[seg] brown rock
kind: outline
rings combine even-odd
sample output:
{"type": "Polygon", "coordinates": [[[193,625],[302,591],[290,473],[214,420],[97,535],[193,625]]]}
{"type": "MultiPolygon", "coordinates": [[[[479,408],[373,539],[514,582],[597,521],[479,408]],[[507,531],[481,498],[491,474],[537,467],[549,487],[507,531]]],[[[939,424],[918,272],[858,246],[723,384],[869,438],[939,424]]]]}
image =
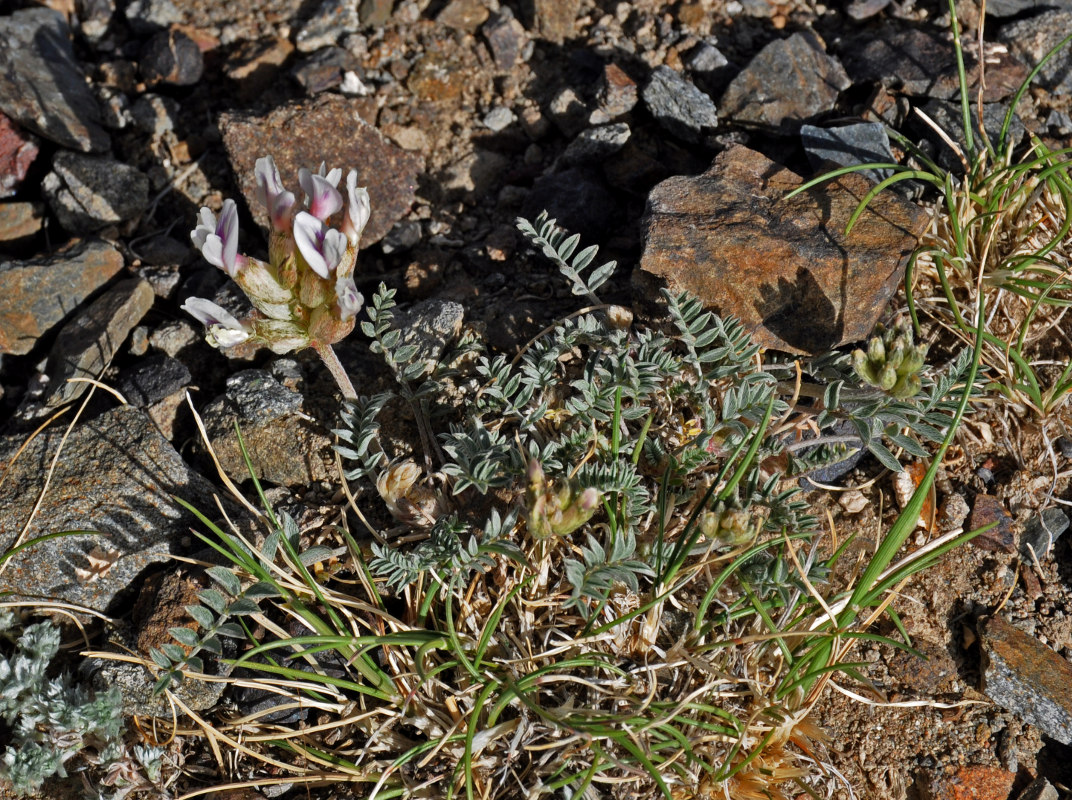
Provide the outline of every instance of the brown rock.
{"type": "Polygon", "coordinates": [[[603,74],[596,94],[596,99],[599,109],[605,113],[609,119],[614,119],[629,112],[636,105],[638,98],[638,88],[636,82],[617,65],[612,63],[604,66],[603,74]]]}
{"type": "Polygon", "coordinates": [[[409,209],[414,201],[417,177],[424,167],[424,161],[419,155],[401,150],[360,118],[355,101],[339,96],[329,95],[312,102],[282,107],[266,115],[226,114],[220,118],[224,141],[246,202],[263,225],[267,217],[255,200],[254,162],[263,155],[273,155],[285,185],[300,195],[296,171],[301,167],[318,167],[322,160],[330,167],[342,167],[345,173],[352,168],[358,172],[358,186],[367,186],[371,199],[372,215],[361,242],[366,246],[380,240],[409,209]]]}
{"type": "Polygon", "coordinates": [[[980,627],[983,652],[983,691],[991,700],[1065,745],[1072,744],[1072,667],[1065,659],[1033,637],[1014,627],[1000,616],[988,618],[980,627]]]}
{"type": "Polygon", "coordinates": [[[921,696],[932,696],[949,688],[946,684],[957,677],[957,667],[947,648],[939,644],[923,639],[915,639],[912,643],[914,648],[922,654],[923,659],[913,653],[898,650],[888,661],[888,668],[891,675],[901,682],[907,690],[921,696]]]}
{"type": "Polygon", "coordinates": [[[78,243],[50,257],[25,261],[0,262],[0,353],[26,354],[32,350],[40,337],[50,331],[91,294],[102,286],[123,267],[123,258],[115,248],[99,240],[92,240],[78,243]]]}
{"type": "Polygon", "coordinates": [[[922,783],[922,800],[1007,800],[1013,786],[1016,775],[998,767],[977,765],[952,768],[944,772],[926,775],[922,783]]]}
{"type": "Polygon", "coordinates": [[[0,242],[12,242],[32,236],[42,229],[44,221],[44,208],[42,203],[20,202],[0,203],[0,242]]]}
{"type": "Polygon", "coordinates": [[[974,546],[992,552],[1012,553],[1016,551],[1014,521],[997,498],[989,495],[981,494],[975,498],[969,523],[970,530],[976,530],[992,523],[996,523],[994,527],[971,540],[974,546]]]}
{"type": "Polygon", "coordinates": [[[152,648],[159,648],[163,643],[175,643],[168,630],[173,627],[185,627],[198,632],[198,626],[186,610],[186,605],[201,605],[197,594],[208,585],[200,582],[181,571],[175,572],[158,573],[145,580],[133,609],[131,621],[134,625],[137,649],[143,656],[148,656],[152,648]]]}
{"type": "Polygon", "coordinates": [[[6,197],[14,194],[19,185],[25,177],[30,165],[37,156],[39,149],[34,138],[22,130],[20,126],[0,112],[0,197],[6,197]]]}
{"type": "Polygon", "coordinates": [[[717,313],[738,317],[760,346],[795,353],[818,353],[868,336],[901,281],[907,259],[928,221],[925,212],[889,192],[876,197],[847,238],[844,233],[848,218],[872,185],[859,175],[849,175],[790,198],[784,196],[803,182],[795,173],[740,145],[720,154],[707,172],[698,176],[675,176],[657,185],[648,197],[644,254],[633,283],[640,294],[655,298],[658,286],[694,294],[717,313]]]}
{"type": "Polygon", "coordinates": [[[97,379],[99,374],[112,359],[126,338],[153,305],[155,295],[148,282],[139,278],[130,278],[115,285],[63,327],[50,353],[47,370],[50,383],[47,405],[57,405],[71,401],[85,392],[90,385],[83,381],[69,382],[74,378],[97,379]]]}
{"type": "Polygon", "coordinates": [[[436,18],[437,22],[453,29],[468,33],[473,33],[488,19],[490,12],[481,0],[452,0],[440,11],[436,18]]]}
{"type": "Polygon", "coordinates": [[[531,30],[539,37],[561,45],[566,39],[577,37],[576,21],[581,5],[581,0],[525,0],[522,4],[523,17],[531,30]]]}
{"type": "Polygon", "coordinates": [[[390,18],[393,11],[394,0],[361,0],[358,10],[362,26],[366,28],[376,28],[384,26],[390,18]]]}

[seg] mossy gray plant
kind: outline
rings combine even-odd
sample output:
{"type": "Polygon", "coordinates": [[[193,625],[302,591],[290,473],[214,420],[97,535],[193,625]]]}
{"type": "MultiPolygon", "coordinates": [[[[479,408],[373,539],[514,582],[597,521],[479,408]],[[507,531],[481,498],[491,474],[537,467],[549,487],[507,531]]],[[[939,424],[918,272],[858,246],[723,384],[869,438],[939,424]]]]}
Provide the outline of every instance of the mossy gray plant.
{"type": "MultiPolygon", "coordinates": [[[[52,663],[60,650],[60,630],[48,621],[27,626],[18,634],[12,654],[0,657],[0,715],[11,730],[11,739],[0,760],[0,776],[8,781],[17,796],[32,794],[50,777],[67,775],[69,764],[78,757],[87,763],[107,765],[121,757],[121,699],[117,688],[95,694],[72,681],[68,674],[51,675],[52,663]]],[[[0,618],[0,628],[8,638],[13,638],[14,617],[5,611],[0,618]]]]}

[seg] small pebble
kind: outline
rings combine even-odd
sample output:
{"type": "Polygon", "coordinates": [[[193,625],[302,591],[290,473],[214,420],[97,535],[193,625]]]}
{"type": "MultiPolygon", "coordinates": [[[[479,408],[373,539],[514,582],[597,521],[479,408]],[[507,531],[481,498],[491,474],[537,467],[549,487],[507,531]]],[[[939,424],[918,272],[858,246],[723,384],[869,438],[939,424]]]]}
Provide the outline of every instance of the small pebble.
{"type": "Polygon", "coordinates": [[[496,106],[484,116],[483,123],[487,128],[495,132],[499,132],[503,130],[513,123],[516,119],[516,115],[508,108],[501,106],[496,106]]]}
{"type": "Polygon", "coordinates": [[[838,502],[845,511],[850,514],[856,514],[864,510],[868,505],[868,501],[861,491],[857,490],[851,490],[840,495],[838,502]]]}

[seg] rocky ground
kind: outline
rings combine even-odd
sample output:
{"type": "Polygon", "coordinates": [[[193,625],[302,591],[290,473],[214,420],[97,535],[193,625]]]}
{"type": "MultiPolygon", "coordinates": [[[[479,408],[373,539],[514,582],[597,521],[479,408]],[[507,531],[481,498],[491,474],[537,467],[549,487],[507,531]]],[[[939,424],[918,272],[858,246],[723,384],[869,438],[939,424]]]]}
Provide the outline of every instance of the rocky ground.
{"type": "MultiPolygon", "coordinates": [[[[901,160],[882,124],[901,130],[942,160],[952,153],[911,111],[918,108],[953,129],[957,77],[945,3],[877,0],[824,4],[762,0],[334,0],[245,4],[213,0],[54,0],[46,5],[5,2],[0,20],[0,198],[0,546],[66,528],[105,532],[107,539],[66,538],[3,565],[5,586],[126,616],[135,594],[171,553],[189,549],[190,518],[172,496],[209,508],[215,475],[184,397],[189,392],[226,471],[239,477],[245,470],[232,427],[239,420],[259,474],[297,517],[326,518],[333,510],[333,384],[316,358],[211,349],[179,305],[193,295],[241,312],[242,294],[190,246],[198,208],[240,197],[242,248],[253,256],[266,252],[264,219],[254,201],[253,161],[270,153],[292,189],[300,165],[356,168],[374,208],[358,266],[358,286],[368,297],[381,281],[394,288],[413,328],[444,342],[465,326],[508,353],[579,303],[554,268],[522,245],[513,220],[546,210],[621,263],[609,297],[645,313],[656,285],[688,288],[721,312],[739,315],[767,349],[809,354],[859,341],[898,309],[905,258],[930,220],[919,192],[885,193],[848,240],[840,231],[873,176],[849,178],[823,196],[782,197],[825,163],[901,160]],[[54,459],[61,436],[77,412],[80,420],[54,459]]],[[[1000,527],[909,586],[902,614],[927,663],[877,646],[862,653],[872,684],[863,702],[834,692],[820,708],[841,798],[1055,798],[1072,784],[1072,553],[1063,533],[1072,447],[1057,417],[1047,459],[1030,427],[983,415],[965,428],[939,485],[940,513],[952,527],[1000,520],[1000,527]],[[1024,542],[1050,550],[1035,566],[1020,563],[1024,542]]],[[[1041,56],[1072,28],[1069,0],[989,0],[982,53],[975,39],[980,9],[961,1],[969,74],[986,61],[984,103],[1004,105],[1041,56]]],[[[1053,149],[1072,146],[1072,53],[1051,61],[1018,108],[1016,133],[1037,135],[1053,149]]],[[[896,487],[886,476],[863,492],[811,493],[841,527],[879,531],[896,516],[896,487]]],[[[379,373],[359,333],[338,348],[355,384],[371,383],[379,373]]],[[[855,487],[880,473],[866,461],[838,482],[855,487]]]]}

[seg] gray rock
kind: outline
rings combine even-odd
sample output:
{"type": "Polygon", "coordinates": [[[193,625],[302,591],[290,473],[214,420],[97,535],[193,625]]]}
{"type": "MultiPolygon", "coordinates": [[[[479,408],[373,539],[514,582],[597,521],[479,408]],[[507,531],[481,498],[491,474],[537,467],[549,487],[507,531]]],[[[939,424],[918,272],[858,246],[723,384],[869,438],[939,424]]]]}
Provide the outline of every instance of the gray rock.
{"type": "Polygon", "coordinates": [[[1065,436],[1060,436],[1055,442],[1056,445],[1063,458],[1072,460],[1072,438],[1065,436]]]}
{"type": "Polygon", "coordinates": [[[51,209],[65,229],[72,234],[85,234],[97,231],[109,225],[125,222],[138,216],[148,206],[149,179],[141,172],[108,156],[85,155],[68,151],[59,151],[53,159],[53,171],[45,177],[42,187],[51,209]]]}
{"type": "Polygon", "coordinates": [[[1066,112],[1058,110],[1052,110],[1046,122],[1048,127],[1059,135],[1067,136],[1072,133],[1072,116],[1066,112]]]}
{"type": "Polygon", "coordinates": [[[295,45],[299,51],[309,53],[326,46],[336,44],[343,35],[357,32],[361,26],[357,6],[357,0],[323,0],[316,8],[311,18],[302,25],[295,39],[295,45]]]}
{"type": "Polygon", "coordinates": [[[516,120],[516,116],[509,108],[502,106],[496,106],[485,115],[482,121],[485,127],[495,132],[499,132],[504,130],[516,120]]]}
{"type": "Polygon", "coordinates": [[[142,411],[123,405],[73,429],[58,460],[55,455],[65,432],[63,426],[51,428],[27,443],[24,435],[0,438],[0,459],[9,465],[5,481],[0,486],[0,552],[9,548],[19,539],[23,542],[60,531],[88,531],[92,533],[60,537],[33,545],[10,559],[0,577],[0,586],[21,595],[56,598],[104,612],[148,565],[167,560],[197,520],[174,500],[176,496],[208,511],[211,507],[212,486],[192,471],[142,411]],[[20,537],[39,497],[44,499],[24,534],[20,537]],[[26,443],[26,449],[13,461],[14,453],[26,443]]]}
{"type": "Polygon", "coordinates": [[[1019,546],[1021,557],[1030,564],[1040,564],[1050,552],[1055,542],[1069,528],[1069,518],[1060,508],[1047,508],[1027,522],[1021,535],[1019,546]]]}
{"type": "Polygon", "coordinates": [[[1066,745],[1072,744],[1072,696],[1067,689],[1072,683],[1072,664],[1030,635],[1016,628],[998,615],[981,623],[979,632],[982,644],[983,692],[993,701],[1026,722],[1036,726],[1046,735],[1066,745]]]}
{"type": "Polygon", "coordinates": [[[180,108],[174,100],[159,95],[146,93],[140,96],[130,108],[130,113],[134,122],[140,130],[154,137],[159,137],[175,129],[175,121],[180,113],[180,108]]]}
{"type": "Polygon", "coordinates": [[[1059,800],[1059,795],[1055,787],[1044,777],[1040,776],[1033,781],[1017,798],[1017,800],[1059,800]]]}
{"type": "Polygon", "coordinates": [[[852,0],[846,8],[847,14],[855,20],[862,20],[873,16],[881,11],[889,5],[890,0],[852,0]]]}
{"type": "MultiPolygon", "coordinates": [[[[1009,46],[1011,52],[1019,56],[1032,67],[1040,63],[1046,54],[1062,40],[1072,29],[1072,9],[1066,8],[1062,10],[1051,10],[1038,15],[1011,23],[1003,27],[998,36],[999,40],[1009,46]]],[[[1072,93],[1072,52],[1066,44],[1042,68],[1034,80],[1036,84],[1055,93],[1072,93]]]]}
{"type": "Polygon", "coordinates": [[[705,75],[715,72],[729,65],[727,59],[716,46],[703,40],[691,50],[687,54],[683,60],[685,64],[692,72],[705,75]]]}
{"type": "MultiPolygon", "coordinates": [[[[878,123],[865,122],[833,128],[822,128],[810,125],[803,125],[800,132],[802,143],[812,167],[818,170],[831,163],[840,167],[871,163],[896,163],[885,127],[878,123]]],[[[862,170],[862,175],[877,183],[892,174],[892,169],[862,170]]]]}
{"type": "Polygon", "coordinates": [[[182,350],[202,340],[200,332],[187,320],[177,319],[163,324],[150,335],[149,342],[151,346],[171,357],[176,357],[182,350]]]}
{"type": "Polygon", "coordinates": [[[1014,17],[1032,10],[1046,10],[1051,9],[1072,10],[1072,0],[988,0],[986,7],[986,12],[988,16],[1000,18],[1014,17]]]}
{"type": "MultiPolygon", "coordinates": [[[[156,680],[145,667],[139,664],[97,657],[91,657],[85,663],[82,670],[88,674],[90,684],[97,692],[115,686],[120,690],[124,717],[133,715],[166,718],[172,715],[172,706],[165,694],[154,695],[156,680]]],[[[222,681],[209,681],[187,678],[180,683],[171,685],[170,690],[194,712],[214,708],[228,685],[222,681]]]]}
{"type": "Polygon", "coordinates": [[[148,406],[163,399],[187,386],[191,380],[191,373],[183,363],[165,354],[159,354],[140,360],[137,366],[125,373],[119,381],[118,389],[131,404],[140,407],[148,406]]]}
{"type": "Polygon", "coordinates": [[[86,152],[99,152],[109,149],[110,139],[101,124],[100,110],[75,58],[70,39],[70,30],[62,14],[43,6],[19,10],[0,18],[0,41],[5,43],[0,50],[0,110],[26,128],[62,146],[86,152]]]}
{"type": "Polygon", "coordinates": [[[245,370],[230,376],[227,380],[226,401],[241,422],[262,425],[301,410],[303,400],[301,395],[285,388],[268,373],[262,370],[245,370]]]}
{"type": "Polygon", "coordinates": [[[344,48],[333,46],[328,46],[320,49],[305,58],[292,69],[291,73],[308,94],[312,95],[342,85],[346,72],[351,72],[360,80],[355,71],[359,67],[356,59],[344,48]]]}
{"type": "Polygon", "coordinates": [[[128,335],[152,306],[155,296],[149,283],[136,277],[119,282],[65,325],[57,338],[49,357],[47,371],[49,386],[45,401],[47,405],[58,405],[76,399],[88,389],[89,385],[83,381],[69,382],[74,378],[96,379],[118,350],[128,335]]]}
{"type": "Polygon", "coordinates": [[[0,261],[0,353],[27,354],[35,347],[39,338],[52,330],[89,296],[104,285],[123,268],[123,257],[113,246],[98,240],[86,240],[49,257],[24,261],[0,261]]]}
{"type": "Polygon", "coordinates": [[[116,11],[115,0],[86,0],[79,7],[79,31],[83,38],[93,47],[99,50],[111,49],[115,46],[113,42],[104,43],[116,11]]]}
{"type": "Polygon", "coordinates": [[[183,16],[170,0],[131,0],[126,5],[124,14],[132,30],[136,33],[141,34],[152,33],[184,21],[183,16]]]}
{"type": "Polygon", "coordinates": [[[789,131],[797,129],[801,121],[814,117],[833,108],[840,92],[850,86],[851,82],[839,62],[825,52],[824,44],[814,33],[796,33],[784,40],[777,40],[765,46],[733,80],[723,94],[720,105],[723,115],[737,122],[789,131]]]}
{"type": "Polygon", "coordinates": [[[712,99],[679,73],[665,65],[656,68],[640,94],[653,117],[670,133],[686,141],[701,142],[704,134],[714,130],[718,123],[717,108],[712,99]]]}
{"type": "Polygon", "coordinates": [[[429,299],[416,304],[396,314],[396,323],[402,332],[402,344],[412,344],[418,347],[413,361],[425,363],[425,374],[430,373],[444,353],[448,345],[460,335],[464,318],[464,308],[457,302],[429,299]]]}
{"type": "Polygon", "coordinates": [[[211,445],[225,471],[238,480],[248,477],[247,466],[241,452],[235,426],[236,421],[255,473],[260,480],[286,486],[300,486],[329,477],[330,442],[321,429],[308,417],[301,413],[302,395],[286,388],[266,370],[253,369],[239,372],[228,378],[226,392],[207,406],[202,415],[211,445]]]}
{"type": "Polygon", "coordinates": [[[491,51],[497,71],[504,72],[511,70],[518,61],[528,40],[524,28],[506,6],[482,26],[481,31],[491,51]]]}
{"type": "Polygon", "coordinates": [[[413,220],[408,220],[397,223],[383,240],[381,246],[385,254],[404,252],[413,248],[421,240],[421,225],[419,221],[413,220]]]}
{"type": "Polygon", "coordinates": [[[616,123],[587,129],[577,136],[567,148],[562,157],[564,163],[568,165],[582,165],[586,163],[599,162],[619,151],[629,140],[631,133],[629,126],[625,123],[616,123]]]}

